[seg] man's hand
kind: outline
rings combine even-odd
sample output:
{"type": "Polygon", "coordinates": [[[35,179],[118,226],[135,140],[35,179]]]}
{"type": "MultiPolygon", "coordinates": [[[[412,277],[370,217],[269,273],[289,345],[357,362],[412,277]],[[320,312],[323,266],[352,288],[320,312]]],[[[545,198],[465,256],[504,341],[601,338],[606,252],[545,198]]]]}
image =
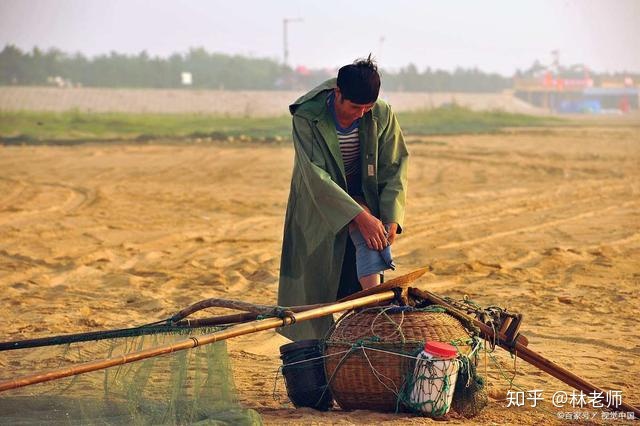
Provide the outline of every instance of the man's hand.
{"type": "Polygon", "coordinates": [[[385,225],[389,228],[387,238],[389,245],[393,244],[396,238],[397,233],[398,225],[397,223],[389,223],[385,225]]]}
{"type": "Polygon", "coordinates": [[[387,239],[385,235],[385,229],[382,222],[365,209],[365,210],[357,215],[353,220],[358,228],[369,248],[380,251],[384,249],[387,245],[387,239]]]}

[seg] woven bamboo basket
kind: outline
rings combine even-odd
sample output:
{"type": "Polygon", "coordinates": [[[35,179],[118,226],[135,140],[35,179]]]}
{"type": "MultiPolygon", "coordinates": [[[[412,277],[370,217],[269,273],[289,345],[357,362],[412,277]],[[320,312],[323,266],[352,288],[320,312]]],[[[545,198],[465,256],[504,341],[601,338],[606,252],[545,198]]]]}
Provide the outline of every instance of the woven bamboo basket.
{"type": "Polygon", "coordinates": [[[406,310],[401,308],[377,307],[348,313],[339,320],[326,341],[325,354],[325,369],[330,388],[338,405],[343,409],[365,409],[381,411],[397,411],[403,408],[399,403],[401,394],[413,370],[415,361],[414,357],[423,348],[425,341],[455,342],[462,353],[469,353],[471,349],[468,345],[459,343],[469,341],[470,335],[457,319],[445,313],[406,310]]]}

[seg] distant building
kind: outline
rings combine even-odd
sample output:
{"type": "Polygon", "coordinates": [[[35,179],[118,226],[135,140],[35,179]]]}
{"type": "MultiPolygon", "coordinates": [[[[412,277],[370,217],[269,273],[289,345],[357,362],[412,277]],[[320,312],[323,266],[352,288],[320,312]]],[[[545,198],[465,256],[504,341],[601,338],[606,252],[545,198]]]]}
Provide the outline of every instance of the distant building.
{"type": "Polygon", "coordinates": [[[548,70],[544,71],[533,77],[525,78],[515,78],[514,83],[515,96],[535,106],[547,109],[557,113],[623,113],[639,109],[640,88],[633,86],[633,81],[629,78],[619,81],[602,81],[599,87],[594,87],[594,83],[586,69],[581,69],[582,76],[576,76],[575,72],[567,76],[561,74],[557,75],[548,70]]]}
{"type": "Polygon", "coordinates": [[[182,72],[181,75],[181,81],[182,85],[187,86],[191,86],[193,83],[192,73],[190,72],[182,72]]]}

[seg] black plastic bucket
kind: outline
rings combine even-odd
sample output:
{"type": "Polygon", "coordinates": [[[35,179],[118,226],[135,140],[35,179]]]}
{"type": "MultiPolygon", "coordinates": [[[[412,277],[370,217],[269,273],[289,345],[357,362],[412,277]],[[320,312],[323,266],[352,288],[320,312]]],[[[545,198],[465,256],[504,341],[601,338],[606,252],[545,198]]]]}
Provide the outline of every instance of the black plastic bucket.
{"type": "Polygon", "coordinates": [[[313,340],[304,340],[284,345],[280,347],[281,358],[283,362],[282,370],[286,385],[288,395],[295,407],[308,407],[325,411],[333,406],[333,398],[328,387],[325,372],[322,345],[321,340],[313,340]]]}

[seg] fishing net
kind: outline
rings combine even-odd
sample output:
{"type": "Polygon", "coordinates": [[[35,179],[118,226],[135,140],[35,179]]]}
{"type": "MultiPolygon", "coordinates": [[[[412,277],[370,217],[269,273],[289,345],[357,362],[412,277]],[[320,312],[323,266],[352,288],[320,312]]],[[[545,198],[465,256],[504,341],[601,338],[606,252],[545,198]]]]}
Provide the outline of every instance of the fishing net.
{"type": "MultiPolygon", "coordinates": [[[[488,399],[484,385],[484,378],[478,374],[476,368],[479,350],[483,347],[480,339],[476,336],[471,336],[473,350],[468,353],[459,353],[455,359],[448,360],[428,359],[421,353],[414,357],[415,361],[415,368],[406,376],[406,385],[399,397],[403,405],[411,411],[437,418],[445,415],[450,409],[463,417],[470,418],[477,416],[487,405],[488,399]]],[[[449,342],[459,350],[461,342],[453,340],[449,342]]]]}
{"type": "MultiPolygon", "coordinates": [[[[215,425],[261,425],[260,416],[253,410],[242,408],[237,401],[230,363],[224,342],[214,343],[83,374],[0,392],[0,416],[3,424],[22,425],[37,424],[60,425],[107,425],[126,424],[141,425],[190,424],[215,425]]],[[[217,330],[211,327],[197,328],[141,327],[128,334],[142,334],[106,338],[96,335],[100,340],[88,340],[92,336],[84,336],[81,341],[54,343],[43,346],[8,349],[5,343],[0,351],[0,382],[39,372],[76,366],[82,363],[124,355],[172,343],[189,337],[193,338],[217,330]]]]}
{"type": "Polygon", "coordinates": [[[456,359],[439,360],[431,359],[425,356],[422,352],[416,359],[415,369],[410,380],[411,385],[409,395],[408,402],[413,410],[423,413],[431,417],[443,417],[450,409],[460,362],[456,359]]]}
{"type": "Polygon", "coordinates": [[[452,402],[452,409],[459,414],[467,418],[472,418],[479,414],[488,404],[488,397],[485,385],[485,379],[477,373],[477,363],[468,358],[463,357],[460,360],[457,379],[454,392],[456,396],[452,402]]]}

